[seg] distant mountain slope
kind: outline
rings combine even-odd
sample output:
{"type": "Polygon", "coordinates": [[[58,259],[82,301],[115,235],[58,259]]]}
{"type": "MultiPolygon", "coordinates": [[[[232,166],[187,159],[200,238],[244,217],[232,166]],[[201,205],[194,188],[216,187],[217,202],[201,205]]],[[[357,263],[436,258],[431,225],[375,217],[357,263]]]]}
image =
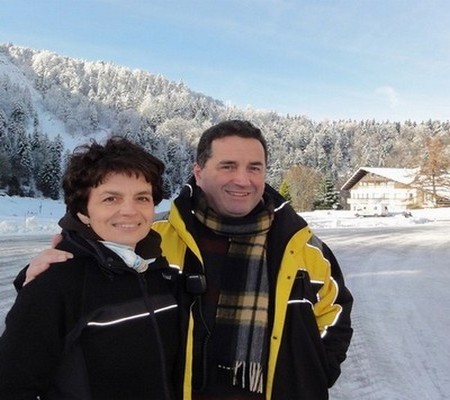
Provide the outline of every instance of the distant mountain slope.
{"type": "Polygon", "coordinates": [[[0,47],[0,189],[13,187],[19,193],[40,194],[57,196],[58,181],[66,151],[89,138],[101,138],[113,134],[126,135],[144,146],[166,163],[166,190],[169,196],[178,191],[190,174],[196,143],[202,131],[218,121],[234,118],[249,120],[262,129],[268,142],[271,153],[267,181],[278,188],[287,170],[298,164],[316,171],[332,180],[337,189],[362,165],[372,167],[414,167],[420,164],[426,139],[431,136],[443,137],[444,149],[448,154],[450,125],[448,121],[397,122],[385,121],[314,121],[303,115],[281,115],[275,112],[250,108],[240,109],[206,95],[192,91],[185,84],[168,80],[161,74],[154,74],[138,69],[134,70],[102,61],[87,61],[63,57],[45,50],[40,51],[3,43],[0,47]],[[51,190],[44,188],[54,178],[51,190]],[[52,168],[48,165],[55,151],[52,168]]]}

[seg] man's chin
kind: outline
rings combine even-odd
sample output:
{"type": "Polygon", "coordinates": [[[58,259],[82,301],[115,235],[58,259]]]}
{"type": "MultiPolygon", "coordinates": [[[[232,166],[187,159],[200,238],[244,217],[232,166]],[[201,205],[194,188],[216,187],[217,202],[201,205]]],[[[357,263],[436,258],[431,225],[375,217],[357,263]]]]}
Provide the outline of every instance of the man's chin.
{"type": "Polygon", "coordinates": [[[246,216],[250,213],[252,209],[248,208],[244,208],[240,207],[242,208],[231,208],[226,210],[224,215],[225,217],[234,218],[241,218],[246,216]]]}

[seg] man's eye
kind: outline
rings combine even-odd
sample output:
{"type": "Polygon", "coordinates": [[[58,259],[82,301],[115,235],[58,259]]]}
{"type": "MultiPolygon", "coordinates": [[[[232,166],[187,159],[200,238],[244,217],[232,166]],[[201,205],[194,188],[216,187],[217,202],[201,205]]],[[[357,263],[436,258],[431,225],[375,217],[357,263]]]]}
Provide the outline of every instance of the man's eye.
{"type": "Polygon", "coordinates": [[[139,197],[138,200],[142,202],[151,202],[152,200],[152,198],[151,197],[143,196],[141,197],[139,197]]]}
{"type": "Polygon", "coordinates": [[[111,203],[116,201],[116,197],[108,197],[103,200],[106,203],[111,203]]]}

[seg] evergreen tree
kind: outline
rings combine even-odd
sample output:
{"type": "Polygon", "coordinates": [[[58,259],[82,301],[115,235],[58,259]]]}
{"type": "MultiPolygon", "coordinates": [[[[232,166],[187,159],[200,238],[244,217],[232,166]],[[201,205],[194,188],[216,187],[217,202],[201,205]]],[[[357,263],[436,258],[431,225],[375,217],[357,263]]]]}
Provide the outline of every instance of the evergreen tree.
{"type": "Polygon", "coordinates": [[[3,110],[1,108],[0,110],[0,144],[2,140],[3,141],[7,133],[7,119],[5,114],[3,110]]]}
{"type": "Polygon", "coordinates": [[[165,195],[169,198],[176,194],[179,189],[184,182],[181,182],[182,176],[180,176],[180,168],[181,156],[182,152],[180,148],[180,144],[179,141],[173,140],[169,140],[167,144],[166,150],[163,156],[163,161],[166,166],[164,182],[164,191],[165,195]]]}
{"type": "Polygon", "coordinates": [[[213,124],[226,119],[247,119],[261,129],[267,141],[270,152],[267,180],[273,187],[280,187],[285,171],[291,171],[291,177],[301,172],[300,179],[288,180],[290,195],[298,210],[311,209],[313,201],[309,198],[321,187],[316,182],[318,174],[329,173],[336,185],[340,181],[345,181],[359,166],[376,167],[421,167],[428,179],[421,184],[439,196],[439,188],[449,184],[444,181],[445,173],[436,169],[430,162],[444,155],[449,156],[450,142],[450,121],[432,121],[378,122],[374,120],[354,121],[348,120],[315,122],[304,116],[294,115],[284,117],[272,111],[256,110],[250,107],[240,109],[191,91],[182,83],[172,82],[160,75],[151,74],[141,70],[131,70],[104,62],[88,62],[62,57],[47,51],[24,50],[10,45],[0,45],[0,50],[15,67],[0,77],[0,145],[9,162],[2,161],[2,180],[11,182],[11,189],[18,194],[34,182],[26,182],[24,171],[29,167],[28,151],[21,141],[21,135],[30,136],[33,176],[38,182],[45,175],[42,168],[48,169],[50,159],[45,128],[54,122],[63,124],[62,131],[65,140],[79,139],[80,134],[89,137],[102,130],[123,135],[132,135],[151,152],[165,161],[168,166],[166,177],[168,189],[174,195],[190,174],[195,145],[201,132],[213,124]],[[435,153],[432,147],[423,146],[427,138],[439,137],[442,141],[441,151],[435,153]],[[20,79],[7,76],[12,70],[20,72],[20,79]],[[44,109],[46,115],[35,112],[44,109]],[[31,95],[29,87],[37,91],[31,95]],[[423,162],[424,154],[427,158],[426,166],[423,162]]]}
{"type": "Polygon", "coordinates": [[[51,141],[48,151],[48,157],[44,161],[43,165],[38,178],[38,184],[37,186],[44,196],[53,199],[58,199],[60,195],[61,177],[61,163],[63,147],[59,134],[52,143],[51,141]]]}
{"type": "Polygon", "coordinates": [[[314,209],[331,209],[339,204],[339,192],[335,190],[334,185],[330,177],[328,175],[323,181],[319,192],[314,203],[314,209]]]}
{"type": "Polygon", "coordinates": [[[273,187],[277,187],[281,185],[282,173],[283,170],[281,161],[277,158],[271,164],[267,171],[266,177],[267,183],[273,187]]]}
{"type": "MultiPolygon", "coordinates": [[[[64,172],[67,168],[69,162],[72,155],[72,152],[68,150],[65,150],[62,159],[62,166],[61,170],[63,175],[64,172]]],[[[62,174],[61,176],[62,178],[62,174]]]]}
{"type": "Polygon", "coordinates": [[[41,133],[37,131],[34,131],[31,140],[32,155],[34,168],[33,171],[33,177],[37,186],[39,186],[40,177],[45,162],[48,158],[48,155],[50,147],[50,141],[47,135],[41,133]]]}
{"type": "Polygon", "coordinates": [[[288,201],[289,201],[293,200],[291,198],[289,185],[286,180],[283,180],[281,183],[279,190],[278,190],[281,195],[288,201]]]}
{"type": "Polygon", "coordinates": [[[17,144],[17,152],[18,160],[17,165],[18,169],[17,174],[21,179],[22,184],[28,185],[32,182],[32,178],[33,164],[31,147],[30,142],[28,137],[23,130],[18,131],[17,144]]]}
{"type": "Polygon", "coordinates": [[[24,128],[25,123],[26,121],[26,117],[24,104],[20,101],[19,101],[15,103],[10,119],[10,129],[9,127],[10,132],[14,134],[15,132],[15,127],[18,126],[24,128]]]}
{"type": "Polygon", "coordinates": [[[22,186],[24,183],[28,184],[27,177],[27,164],[30,160],[27,158],[26,145],[27,140],[25,126],[25,116],[23,104],[19,101],[15,103],[7,125],[7,133],[2,139],[2,146],[7,154],[9,155],[11,165],[10,172],[6,179],[8,187],[8,194],[13,195],[23,195],[23,191],[22,186]],[[22,155],[25,155],[26,159],[22,161],[22,155]]]}
{"type": "Polygon", "coordinates": [[[64,151],[64,142],[62,137],[59,133],[55,138],[53,142],[52,147],[55,153],[55,161],[58,161],[58,164],[61,165],[62,155],[64,151]]]}
{"type": "Polygon", "coordinates": [[[6,188],[7,186],[8,178],[12,175],[11,170],[11,166],[9,154],[7,154],[5,150],[0,145],[0,188],[6,188]]]}

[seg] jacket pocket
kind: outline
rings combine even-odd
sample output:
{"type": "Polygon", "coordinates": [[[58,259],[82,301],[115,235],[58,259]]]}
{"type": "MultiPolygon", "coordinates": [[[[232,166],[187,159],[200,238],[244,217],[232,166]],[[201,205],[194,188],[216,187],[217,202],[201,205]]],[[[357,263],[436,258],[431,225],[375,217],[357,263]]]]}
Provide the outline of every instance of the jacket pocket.
{"type": "Polygon", "coordinates": [[[311,282],[308,272],[306,270],[298,269],[293,286],[290,294],[289,303],[304,302],[313,305],[317,302],[317,293],[318,289],[311,282]]]}

